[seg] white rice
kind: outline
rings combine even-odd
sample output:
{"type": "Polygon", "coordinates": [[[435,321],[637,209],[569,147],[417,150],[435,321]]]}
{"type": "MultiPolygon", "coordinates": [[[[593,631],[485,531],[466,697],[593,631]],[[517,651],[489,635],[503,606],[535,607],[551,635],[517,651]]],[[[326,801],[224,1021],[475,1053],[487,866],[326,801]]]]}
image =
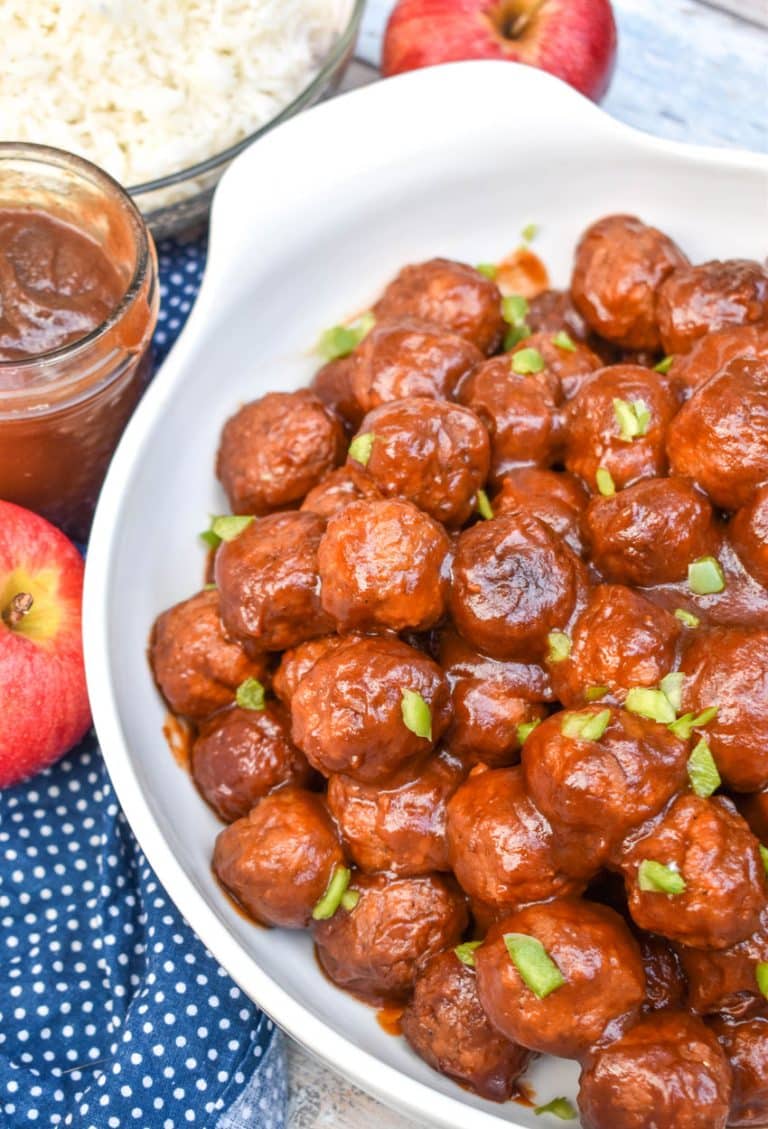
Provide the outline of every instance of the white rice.
{"type": "Polygon", "coordinates": [[[0,139],[44,143],[72,151],[101,165],[128,187],[186,168],[219,152],[270,120],[308,84],[350,17],[352,0],[88,0],[0,0],[0,139]]]}

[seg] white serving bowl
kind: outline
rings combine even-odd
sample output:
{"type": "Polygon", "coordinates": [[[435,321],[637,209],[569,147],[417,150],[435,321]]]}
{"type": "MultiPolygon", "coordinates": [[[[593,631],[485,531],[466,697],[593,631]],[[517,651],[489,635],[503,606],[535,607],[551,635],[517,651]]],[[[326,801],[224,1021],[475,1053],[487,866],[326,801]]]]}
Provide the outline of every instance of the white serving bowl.
{"type": "MultiPolygon", "coordinates": [[[[689,148],[651,138],[617,123],[559,81],[539,71],[509,63],[473,62],[420,71],[340,97],[283,124],[236,159],[216,192],[208,270],[196,305],[181,337],[131,421],[114,459],[98,507],[88,559],[85,598],[85,639],[89,686],[96,727],[120,801],[146,855],[184,916],[239,985],[299,1042],[368,1091],[424,1124],[461,1129],[542,1125],[542,1119],[517,1103],[499,1106],[474,1098],[420,1062],[405,1043],[382,1032],[373,1012],[331,986],[317,969],[308,935],[255,928],[231,909],[212,878],[209,857],[220,825],[168,751],[161,730],[165,713],[144,657],[151,623],[160,611],[201,587],[204,552],[196,534],[227,505],[212,472],[219,430],[238,404],[276,388],[293,388],[307,381],[318,363],[310,349],[322,329],[365,307],[401,265],[440,254],[472,262],[497,260],[517,245],[522,226],[534,221],[542,227],[536,245],[557,284],[566,284],[575,240],[587,223],[609,212],[633,212],[671,234],[694,259],[758,255],[764,226],[768,161],[749,154],[689,148]]],[[[538,1062],[531,1076],[540,1102],[561,1094],[575,1097],[577,1068],[552,1059],[538,1062]]]]}

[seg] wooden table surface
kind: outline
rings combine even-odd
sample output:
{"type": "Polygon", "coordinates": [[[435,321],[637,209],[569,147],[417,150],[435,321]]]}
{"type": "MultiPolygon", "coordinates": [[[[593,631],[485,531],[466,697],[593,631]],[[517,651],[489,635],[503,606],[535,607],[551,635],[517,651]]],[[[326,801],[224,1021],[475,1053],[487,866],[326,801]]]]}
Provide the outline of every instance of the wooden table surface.
{"type": "MultiPolygon", "coordinates": [[[[725,12],[725,7],[755,19],[768,13],[766,0],[619,0],[614,4],[619,28],[619,56],[614,80],[602,107],[623,121],[655,134],[684,141],[768,151],[768,32],[756,23],[725,12]]],[[[288,1123],[290,1129],[413,1129],[421,1125],[390,1111],[309,1056],[288,1039],[290,1100],[288,1123]]],[[[358,46],[358,59],[349,70],[344,90],[375,80],[383,30],[393,0],[369,0],[358,46]]]]}

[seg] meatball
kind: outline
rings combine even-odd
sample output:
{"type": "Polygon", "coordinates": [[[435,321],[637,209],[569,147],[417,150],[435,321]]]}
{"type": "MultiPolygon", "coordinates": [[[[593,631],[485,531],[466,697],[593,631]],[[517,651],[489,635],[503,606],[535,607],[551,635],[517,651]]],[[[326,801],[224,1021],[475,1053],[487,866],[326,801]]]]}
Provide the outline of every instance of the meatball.
{"type": "Polygon", "coordinates": [[[548,667],[555,695],[567,708],[580,707],[590,700],[610,698],[623,703],[629,690],[635,686],[655,687],[667,673],[675,669],[677,644],[681,628],[674,616],[629,588],[618,585],[599,585],[590,591],[586,606],[571,628],[568,654],[551,654],[548,667]]]}
{"type": "Polygon", "coordinates": [[[686,398],[718,371],[733,360],[748,357],[768,357],[768,325],[731,327],[717,332],[710,332],[696,340],[689,352],[675,356],[669,372],[671,385],[686,398]]]}
{"type": "Polygon", "coordinates": [[[545,524],[529,514],[517,511],[477,524],[460,535],[456,544],[449,604],[455,624],[464,638],[479,651],[499,660],[539,661],[545,653],[548,633],[565,628],[586,591],[586,572],[580,560],[545,524]]]}
{"type": "Polygon", "coordinates": [[[436,624],[445,612],[449,581],[448,568],[449,540],[443,528],[409,501],[391,500],[352,502],[330,520],[318,552],[319,571],[322,582],[322,605],[341,630],[412,629],[422,632],[436,624]]]}
{"type": "Polygon", "coordinates": [[[285,706],[290,707],[293,696],[300,682],[320,658],[346,644],[357,636],[330,635],[309,640],[288,651],[283,654],[273,679],[273,691],[285,706]]]}
{"type": "Polygon", "coordinates": [[[545,900],[555,896],[580,891],[575,881],[559,870],[554,857],[552,828],[527,795],[520,767],[474,771],[458,789],[448,803],[447,837],[450,862],[457,879],[469,897],[497,910],[508,913],[526,903],[545,900]]]}
{"type": "Polygon", "coordinates": [[[547,333],[555,334],[561,331],[567,332],[575,342],[587,342],[590,335],[589,327],[574,305],[569,291],[548,289],[530,299],[525,321],[533,334],[547,333]]]}
{"type": "Polygon", "coordinates": [[[332,469],[343,460],[346,444],[342,425],[317,396],[306,389],[294,393],[273,392],[242,407],[224,426],[217,458],[216,470],[234,513],[262,515],[296,503],[332,469]]]}
{"type": "Polygon", "coordinates": [[[532,1057],[530,1052],[500,1035],[488,1021],[478,997],[475,974],[449,949],[431,958],[417,976],[413,996],[402,1016],[403,1034],[418,1055],[437,1071],[452,1078],[487,1100],[503,1102],[514,1097],[516,1081],[527,1067],[532,1057]]]}
{"type": "Polygon", "coordinates": [[[357,349],[354,369],[353,388],[358,402],[366,413],[386,402],[412,397],[424,397],[442,400],[451,399],[460,378],[483,359],[483,354],[469,340],[438,325],[411,318],[377,323],[357,349]]]}
{"type": "Polygon", "coordinates": [[[450,878],[439,875],[400,878],[380,875],[356,875],[351,887],[360,897],[351,911],[340,909],[330,919],[319,922],[315,929],[317,955],[322,968],[334,983],[369,1003],[392,1004],[405,1001],[410,995],[420,968],[435,954],[459,942],[468,922],[465,900],[450,878]]]}
{"type": "Polygon", "coordinates": [[[269,516],[253,522],[233,540],[221,544],[215,558],[215,578],[219,590],[222,620],[226,629],[258,651],[276,651],[292,647],[305,640],[327,634],[334,629],[334,622],[321,605],[318,566],[318,548],[326,524],[318,515],[307,512],[288,512],[269,516]]]}
{"type": "Polygon", "coordinates": [[[486,657],[471,649],[456,632],[449,629],[442,633],[440,639],[440,661],[451,688],[453,707],[453,723],[446,737],[447,746],[468,764],[481,763],[497,766],[516,762],[520,745],[518,727],[544,717],[547,711],[540,703],[551,700],[552,695],[547,674],[539,665],[518,663],[503,663],[486,657]]]}
{"type": "Polygon", "coordinates": [[[729,534],[731,542],[745,568],[757,582],[768,588],[768,483],[756,490],[750,502],[737,511],[729,525],[729,534]]]}
{"type": "Polygon", "coordinates": [[[378,320],[414,317],[437,324],[465,338],[485,354],[493,353],[501,344],[506,328],[501,311],[501,296],[497,285],[471,266],[442,258],[436,258],[423,263],[406,266],[387,287],[373,309],[378,320]]]}
{"type": "Polygon", "coordinates": [[[344,509],[350,502],[364,500],[379,500],[382,496],[375,482],[363,469],[351,464],[333,471],[307,494],[300,508],[303,511],[311,511],[327,519],[344,509]]]}
{"type": "Polygon", "coordinates": [[[192,776],[202,795],[220,818],[229,824],[247,814],[260,798],[288,783],[303,788],[313,784],[315,774],[290,738],[290,719],[282,707],[270,702],[261,710],[243,709],[233,706],[204,721],[192,746],[192,776]]]}
{"type": "Polygon", "coordinates": [[[657,229],[646,225],[633,216],[613,215],[603,218],[586,229],[576,249],[571,285],[573,302],[590,327],[609,341],[630,349],[659,349],[660,339],[656,308],[656,289],[673,270],[687,265],[688,260],[675,243],[657,229]]]}
{"type": "Polygon", "coordinates": [[[565,468],[584,480],[593,492],[597,491],[597,470],[602,467],[609,472],[617,489],[621,489],[640,479],[663,475],[667,469],[665,445],[668,426],[679,406],[665,376],[636,365],[615,365],[598,371],[565,406],[565,468]]]}
{"type": "Polygon", "coordinates": [[[249,657],[238,643],[228,638],[224,631],[219,613],[219,593],[208,589],[170,608],[158,617],[153,627],[149,649],[149,658],[156,682],[164,698],[175,713],[198,721],[232,702],[238,685],[250,677],[264,682],[267,674],[267,661],[263,656],[249,657]]]}
{"type": "Polygon", "coordinates": [[[293,740],[324,775],[343,773],[365,783],[377,783],[419,758],[425,757],[447,728],[451,720],[450,691],[442,671],[430,658],[396,639],[371,637],[351,642],[319,659],[300,683],[292,699],[293,740]],[[416,702],[428,725],[411,728],[406,720],[409,702],[416,702]]]}
{"type": "Polygon", "coordinates": [[[203,724],[192,748],[192,775],[201,794],[222,819],[229,822],[245,816],[261,797],[287,783],[305,787],[312,782],[314,775],[304,756],[291,742],[289,720],[282,707],[268,703],[263,710],[232,708],[220,712],[203,724]]]}
{"type": "Polygon", "coordinates": [[[328,785],[328,806],[339,827],[348,853],[357,866],[366,872],[385,871],[401,875],[417,875],[450,870],[446,840],[446,804],[467,773],[461,762],[442,751],[425,763],[417,775],[408,768],[381,784],[369,785],[338,774],[331,776],[328,785]]]}
{"type": "Polygon", "coordinates": [[[493,511],[497,515],[522,509],[534,515],[556,533],[578,555],[583,555],[584,547],[582,528],[583,513],[588,500],[588,494],[580,481],[568,473],[529,467],[521,467],[510,472],[502,478],[500,490],[493,499],[493,511]]]}
{"type": "Polygon", "coordinates": [[[585,344],[574,340],[562,339],[550,333],[543,332],[532,334],[515,345],[507,356],[510,360],[516,354],[527,349],[534,349],[540,354],[545,366],[544,371],[550,379],[556,378],[556,402],[571,399],[594,372],[603,366],[603,360],[585,344]]]}
{"type": "Polygon", "coordinates": [[[344,864],[344,857],[334,825],[320,796],[289,786],[261,798],[245,818],[238,819],[217,836],[213,859],[213,869],[220,882],[255,920],[264,924],[290,928],[303,928],[309,924],[313,908],[323,895],[336,867],[344,864]]]}
{"type": "Polygon", "coordinates": [[[373,437],[366,468],[384,496],[406,498],[438,521],[450,526],[461,526],[475,509],[478,490],[485,484],[489,469],[490,447],[487,430],[473,411],[456,404],[416,397],[384,404],[369,413],[362,422],[359,434],[373,437]]]}
{"type": "Polygon", "coordinates": [[[723,949],[745,939],[756,929],[767,895],[764,870],[757,842],[731,803],[723,797],[705,799],[695,795],[686,795],[677,799],[655,823],[625,846],[620,862],[625,876],[631,916],[640,927],[691,947],[723,949]],[[665,868],[665,880],[674,877],[680,883],[669,891],[648,868],[649,863],[665,868]]]}
{"type": "Polygon", "coordinates": [[[722,1046],[733,1072],[733,1087],[728,1125],[734,1129],[758,1128],[768,1124],[768,1009],[764,1009],[763,1014],[735,1022],[718,1019],[711,1022],[710,1027],[722,1046]]]}
{"type": "Polygon", "coordinates": [[[646,994],[643,1010],[649,1012],[658,1011],[673,1007],[680,1007],[684,1005],[687,989],[687,985],[678,955],[666,939],[650,933],[641,933],[637,938],[643,962],[646,981],[646,994]]]}
{"type": "Polygon", "coordinates": [[[564,898],[519,909],[493,926],[484,944],[475,953],[479,997],[489,1019],[500,1033],[530,1049],[567,1058],[578,1058],[603,1034],[610,1023],[637,1012],[645,996],[645,979],[639,949],[623,920],[611,909],[574,898],[564,898]],[[513,956],[513,942],[524,937],[540,943],[548,957],[560,975],[560,986],[546,985],[551,991],[537,993],[524,979],[513,956]]]}
{"type": "Polygon", "coordinates": [[[687,579],[689,565],[701,557],[717,555],[719,539],[710,502],[688,479],[673,478],[646,478],[609,497],[595,497],[587,508],[585,523],[593,563],[606,579],[619,583],[642,586],[676,582],[687,579]]]}
{"type": "Polygon", "coordinates": [[[685,946],[679,947],[679,955],[688,983],[687,1005],[692,1010],[703,1015],[719,1013],[735,1017],[753,1013],[757,1007],[765,1004],[765,999],[759,988],[756,976],[758,963],[768,962],[768,901],[763,908],[757,929],[749,937],[727,948],[718,950],[692,948],[685,946]]]}
{"type": "Polygon", "coordinates": [[[559,382],[552,374],[529,375],[516,373],[512,368],[509,354],[489,359],[479,366],[463,381],[458,393],[458,399],[475,413],[487,428],[491,438],[491,477],[497,482],[514,467],[524,465],[547,466],[558,460],[561,445],[560,422],[556,398],[559,394],[559,382]]]}
{"type": "Polygon", "coordinates": [[[758,262],[750,260],[726,260],[679,267],[669,274],[659,287],[656,299],[656,311],[660,335],[665,352],[670,354],[687,353],[698,339],[711,332],[731,326],[768,322],[768,274],[758,262]]]}
{"type": "Polygon", "coordinates": [[[363,418],[364,412],[358,402],[353,389],[353,377],[356,360],[354,355],[333,359],[321,368],[315,375],[311,383],[311,390],[319,400],[339,418],[347,430],[355,430],[363,418]]]}
{"type": "Polygon", "coordinates": [[[716,1038],[700,1020],[681,1011],[669,1010],[642,1017],[615,1041],[595,1049],[582,1070],[578,1103],[583,1129],[666,1129],[726,1129],[732,1085],[732,1075],[727,1059],[716,1038]]]}
{"type": "Polygon", "coordinates": [[[552,825],[563,866],[575,874],[583,864],[593,873],[631,830],[658,813],[687,782],[688,743],[676,738],[665,726],[628,712],[597,704],[580,711],[555,714],[535,729],[526,740],[522,754],[524,778],[530,797],[552,825]],[[584,736],[580,733],[585,725],[595,727],[584,736]]]}
{"type": "Polygon", "coordinates": [[[683,686],[682,704],[684,711],[698,713],[707,708],[717,706],[717,716],[707,725],[706,736],[721,775],[728,786],[739,792],[752,792],[768,785],[768,630],[734,627],[697,631],[682,660],[681,667],[686,676],[683,686]]]}
{"type": "Polygon", "coordinates": [[[691,477],[709,496],[715,505],[727,510],[736,510],[749,503],[756,488],[768,478],[768,360],[746,359],[731,362],[696,391],[679,412],[669,427],[666,446],[673,473],[691,477]]]}

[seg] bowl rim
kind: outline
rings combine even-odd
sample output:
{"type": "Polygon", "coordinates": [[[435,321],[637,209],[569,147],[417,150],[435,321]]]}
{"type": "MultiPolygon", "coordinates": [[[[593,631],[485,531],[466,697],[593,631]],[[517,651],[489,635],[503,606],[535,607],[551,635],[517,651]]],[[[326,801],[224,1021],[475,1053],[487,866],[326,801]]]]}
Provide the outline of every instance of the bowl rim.
{"type": "MultiPolygon", "coordinates": [[[[467,1104],[458,1089],[453,1097],[391,1065],[342,1034],[271,977],[244,948],[170,848],[160,818],[155,814],[122,728],[111,661],[113,641],[110,625],[113,562],[121,551],[120,513],[147,435],[184,384],[182,380],[215,304],[227,251],[226,218],[231,194],[240,179],[249,182],[256,149],[228,168],[214,197],[211,247],[204,282],[189,321],[133,417],[113,459],[97,509],[86,567],[83,627],[87,676],[97,734],[115,791],[142,850],[176,905],[222,966],[249,997],[310,1053],[391,1108],[445,1129],[470,1124],[475,1129],[521,1129],[509,1102],[497,1114],[467,1104]]],[[[396,94],[417,100],[426,88],[432,100],[440,96],[456,98],[458,89],[500,93],[507,80],[518,96],[523,85],[534,98],[543,87],[576,119],[588,123],[602,143],[621,142],[653,153],[667,154],[708,164],[768,174],[768,158],[747,151],[687,145],[655,137],[615,120],[554,76],[524,65],[501,61],[471,61],[421,69],[352,91],[292,120],[266,140],[266,146],[279,135],[287,139],[305,128],[307,122],[343,121],[351,102],[358,106],[396,94]]]]}
{"type": "Polygon", "coordinates": [[[225,165],[266,132],[298,113],[311,102],[331,77],[355,42],[367,0],[354,0],[349,19],[309,84],[289,103],[265,123],[234,144],[195,164],[154,179],[126,187],[125,191],[133,198],[144,196],[204,175],[225,165]]]}

